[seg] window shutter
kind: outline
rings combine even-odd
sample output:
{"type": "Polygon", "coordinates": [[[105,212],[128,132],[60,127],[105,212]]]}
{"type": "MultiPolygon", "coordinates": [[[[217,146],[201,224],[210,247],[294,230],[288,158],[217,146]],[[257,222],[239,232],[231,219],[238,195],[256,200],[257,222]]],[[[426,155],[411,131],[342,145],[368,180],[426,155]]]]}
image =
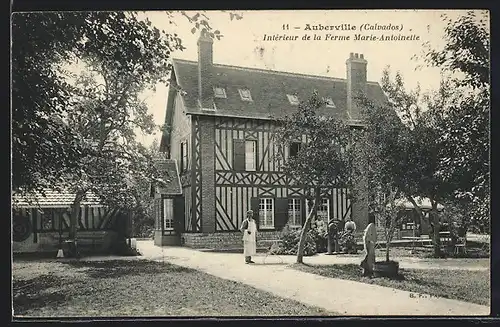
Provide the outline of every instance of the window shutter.
{"type": "Polygon", "coordinates": [[[305,197],[301,197],[300,201],[301,203],[301,226],[304,226],[304,224],[306,220],[308,212],[307,213],[306,206],[306,201],[305,197]]]}
{"type": "Polygon", "coordinates": [[[276,230],[281,230],[284,228],[288,221],[288,198],[276,198],[275,201],[275,206],[274,225],[276,230]]]}
{"type": "Polygon", "coordinates": [[[178,197],[175,197],[173,202],[174,208],[174,227],[175,231],[179,234],[184,232],[185,230],[185,214],[184,201],[184,197],[180,196],[176,196],[178,197]]]}
{"type": "Polygon", "coordinates": [[[327,196],[327,197],[329,200],[329,217],[330,221],[333,221],[335,216],[334,217],[333,207],[334,209],[333,202],[337,200],[336,197],[334,197],[330,195],[327,196]]]}
{"type": "Polygon", "coordinates": [[[160,228],[162,231],[163,233],[164,229],[164,218],[165,220],[164,213],[164,205],[163,196],[159,199],[160,205],[159,203],[160,212],[160,216],[159,214],[160,220],[160,228]]]}
{"type": "Polygon", "coordinates": [[[161,230],[161,212],[160,208],[161,204],[161,200],[160,198],[156,198],[154,202],[155,206],[156,222],[156,230],[161,230]]]}
{"type": "Polygon", "coordinates": [[[245,140],[237,139],[233,139],[233,169],[236,170],[240,171],[245,170],[245,140]]]}
{"type": "Polygon", "coordinates": [[[252,210],[254,215],[253,217],[256,222],[257,228],[258,230],[259,228],[259,198],[254,197],[252,198],[251,199],[251,210],[252,210]]]}
{"type": "Polygon", "coordinates": [[[186,167],[183,166],[185,166],[184,159],[184,146],[182,142],[180,145],[180,173],[183,173],[186,167]]]}

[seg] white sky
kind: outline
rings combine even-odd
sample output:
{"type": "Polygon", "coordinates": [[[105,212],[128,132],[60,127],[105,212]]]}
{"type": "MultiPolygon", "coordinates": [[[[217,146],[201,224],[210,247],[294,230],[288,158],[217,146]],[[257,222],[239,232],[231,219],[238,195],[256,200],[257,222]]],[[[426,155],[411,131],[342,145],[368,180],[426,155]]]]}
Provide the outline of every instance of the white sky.
{"type": "MultiPolygon", "coordinates": [[[[346,76],[345,61],[351,52],[363,54],[368,63],[367,69],[368,81],[380,81],[384,67],[390,64],[392,72],[400,71],[408,88],[413,89],[419,82],[423,91],[436,88],[439,84],[440,77],[438,69],[425,68],[417,71],[416,66],[423,63],[411,59],[413,55],[421,53],[423,43],[428,41],[438,48],[444,45],[442,37],[445,26],[439,15],[445,13],[452,18],[466,11],[416,10],[305,10],[269,11],[237,11],[244,16],[241,20],[230,20],[228,12],[209,11],[204,13],[210,18],[212,28],[220,30],[224,37],[214,41],[214,63],[326,76],[342,78],[346,76]],[[362,34],[387,35],[418,35],[421,39],[417,41],[353,41],[354,35],[358,33],[361,25],[366,24],[392,25],[403,26],[402,32],[394,31],[363,31],[362,34]],[[349,24],[356,27],[358,31],[304,31],[305,24],[318,25],[330,25],[349,24]],[[283,24],[289,24],[290,30],[286,34],[299,36],[299,41],[263,41],[264,35],[284,34],[282,28],[283,24]],[[329,33],[340,35],[350,35],[352,41],[325,41],[325,35],[329,33]],[[304,34],[312,35],[310,41],[300,40],[304,34]],[[323,40],[312,40],[314,34],[321,35],[323,40]],[[295,25],[302,29],[294,30],[295,25]]],[[[177,33],[187,49],[173,54],[174,58],[197,60],[197,44],[198,34],[191,34],[192,26],[185,17],[178,14],[174,20],[175,25],[169,24],[166,13],[159,11],[151,11],[144,14],[158,28],[168,33],[177,33]]],[[[154,115],[156,124],[162,124],[165,117],[168,89],[163,85],[158,85],[155,93],[150,92],[145,94],[150,112],[154,115]]],[[[150,144],[157,136],[138,136],[141,143],[150,144]]],[[[196,12],[188,12],[191,16],[196,12]]]]}

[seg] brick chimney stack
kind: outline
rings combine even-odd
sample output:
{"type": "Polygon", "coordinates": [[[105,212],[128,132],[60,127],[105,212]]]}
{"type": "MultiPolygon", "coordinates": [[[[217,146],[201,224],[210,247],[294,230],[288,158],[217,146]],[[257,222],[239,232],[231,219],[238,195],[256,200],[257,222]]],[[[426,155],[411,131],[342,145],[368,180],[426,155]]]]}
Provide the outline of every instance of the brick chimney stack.
{"type": "Polygon", "coordinates": [[[361,103],[361,98],[366,95],[367,83],[367,62],[364,58],[363,54],[351,53],[349,57],[346,61],[347,77],[347,109],[351,119],[360,119],[361,103]]]}
{"type": "Polygon", "coordinates": [[[198,87],[199,97],[200,103],[202,107],[207,107],[207,99],[210,99],[213,91],[212,92],[211,78],[213,62],[213,40],[208,33],[206,29],[202,29],[201,33],[197,43],[198,47],[198,87]]]}

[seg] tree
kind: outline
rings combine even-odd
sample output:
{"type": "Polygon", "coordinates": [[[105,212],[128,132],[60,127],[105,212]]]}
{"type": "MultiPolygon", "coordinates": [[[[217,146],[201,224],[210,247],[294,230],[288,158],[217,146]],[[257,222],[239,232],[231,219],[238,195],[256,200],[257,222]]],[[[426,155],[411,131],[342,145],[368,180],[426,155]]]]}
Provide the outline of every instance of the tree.
{"type": "Polygon", "coordinates": [[[391,242],[398,224],[399,210],[396,201],[403,196],[402,186],[405,182],[405,151],[407,147],[407,140],[404,136],[405,127],[390,106],[377,106],[364,99],[365,105],[363,110],[364,124],[363,128],[355,131],[352,137],[352,144],[348,152],[351,164],[349,184],[351,191],[351,196],[358,202],[367,204],[370,212],[384,229],[384,236],[386,243],[386,261],[389,261],[391,242]]]}
{"type": "Polygon", "coordinates": [[[489,220],[490,182],[489,145],[490,119],[490,33],[488,23],[489,17],[486,11],[470,11],[465,14],[453,20],[445,15],[441,17],[446,24],[445,35],[446,44],[440,49],[432,49],[429,44],[425,44],[424,51],[417,59],[423,59],[426,64],[430,66],[439,67],[445,80],[446,92],[438,92],[430,102],[431,106],[439,106],[442,116],[437,126],[440,132],[439,140],[446,151],[439,164],[439,173],[444,179],[458,186],[453,195],[458,199],[468,200],[472,207],[471,216],[476,220],[489,220]]]}
{"type": "MultiPolygon", "coordinates": [[[[180,38],[175,34],[168,34],[153,27],[150,21],[139,19],[137,13],[111,12],[82,12],[78,13],[21,14],[14,16],[13,27],[14,40],[13,53],[13,92],[14,190],[26,192],[48,188],[67,187],[76,193],[72,209],[70,228],[70,239],[76,239],[76,222],[80,203],[89,191],[97,194],[106,204],[128,208],[136,206],[137,192],[134,188],[134,181],[143,178],[155,178],[154,166],[145,148],[135,141],[135,130],[150,133],[156,128],[146,106],[140,99],[140,94],[147,89],[154,88],[157,83],[165,83],[171,68],[168,60],[172,52],[184,49],[180,38]],[[74,73],[75,67],[80,68],[78,73],[74,73]]],[[[196,14],[191,17],[182,12],[195,25],[194,31],[203,28],[213,37],[218,39],[222,36],[219,31],[213,31],[204,15],[196,14]]],[[[172,18],[172,13],[166,12],[166,18],[172,18]]]]}
{"type": "Polygon", "coordinates": [[[277,120],[277,128],[275,136],[278,143],[282,150],[295,142],[301,142],[302,138],[306,137],[306,142],[302,143],[297,154],[284,159],[283,168],[284,173],[288,176],[290,185],[294,185],[304,188],[309,198],[313,203],[301,231],[297,254],[297,263],[303,263],[303,256],[305,240],[313,217],[317,218],[318,205],[324,192],[337,185],[342,185],[347,183],[349,161],[345,150],[348,146],[350,138],[349,127],[342,121],[334,117],[326,117],[318,115],[316,110],[325,104],[315,91],[311,98],[299,104],[298,111],[290,116],[286,116],[277,120]]]}
{"type": "MultiPolygon", "coordinates": [[[[158,74],[165,75],[168,71],[168,60],[173,50],[183,50],[182,40],[175,34],[168,34],[155,28],[147,19],[139,19],[136,12],[59,12],[57,13],[15,13],[12,17],[12,98],[12,186],[15,193],[43,192],[44,188],[56,188],[63,179],[64,172],[78,169],[75,165],[82,154],[84,145],[65,120],[68,108],[73,100],[73,89],[60,72],[62,66],[68,63],[75,64],[83,58],[105,64],[107,70],[120,70],[129,75],[134,69],[136,73],[145,72],[144,80],[148,85],[158,79],[158,74]],[[148,67],[147,63],[154,65],[148,67]],[[139,63],[144,59],[144,64],[139,63]]],[[[207,16],[203,12],[191,14],[184,12],[165,12],[165,18],[172,23],[176,15],[184,15],[193,25],[193,33],[203,28],[207,30],[212,37],[219,39],[223,36],[218,30],[212,29],[207,16]]],[[[242,15],[230,12],[230,19],[241,19],[242,15]]]]}

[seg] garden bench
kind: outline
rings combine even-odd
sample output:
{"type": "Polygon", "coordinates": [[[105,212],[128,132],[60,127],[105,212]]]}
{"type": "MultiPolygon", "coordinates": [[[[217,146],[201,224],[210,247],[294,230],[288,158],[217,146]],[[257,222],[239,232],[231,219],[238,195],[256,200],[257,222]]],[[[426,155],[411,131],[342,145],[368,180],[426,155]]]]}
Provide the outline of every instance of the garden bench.
{"type": "Polygon", "coordinates": [[[283,244],[281,239],[277,239],[273,240],[266,240],[266,242],[271,243],[264,257],[263,262],[264,264],[268,256],[272,255],[276,256],[280,259],[280,263],[283,263],[283,260],[279,254],[279,250],[282,245],[283,244]]]}

